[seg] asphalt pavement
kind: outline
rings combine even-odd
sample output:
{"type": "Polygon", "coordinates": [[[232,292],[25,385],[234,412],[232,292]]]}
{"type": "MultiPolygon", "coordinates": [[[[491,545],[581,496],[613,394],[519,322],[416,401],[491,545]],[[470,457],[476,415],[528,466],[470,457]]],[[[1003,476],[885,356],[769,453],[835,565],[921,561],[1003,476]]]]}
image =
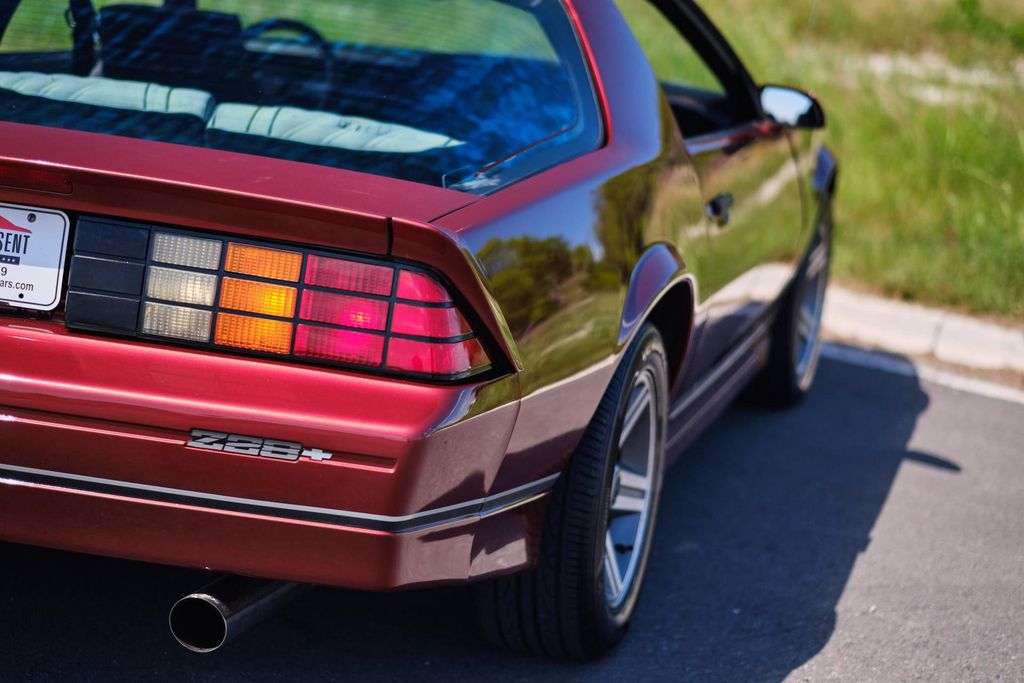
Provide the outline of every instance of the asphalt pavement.
{"type": "Polygon", "coordinates": [[[826,358],[811,397],[797,409],[779,413],[738,406],[729,411],[667,475],[649,572],[632,630],[615,654],[595,664],[562,663],[505,653],[482,642],[474,628],[466,592],[450,589],[381,595],[318,588],[305,594],[274,617],[213,655],[192,655],[175,644],[166,629],[166,611],[175,599],[205,583],[203,573],[11,545],[0,545],[0,681],[159,680],[518,681],[967,681],[1024,680],[1024,406],[826,358]]]}

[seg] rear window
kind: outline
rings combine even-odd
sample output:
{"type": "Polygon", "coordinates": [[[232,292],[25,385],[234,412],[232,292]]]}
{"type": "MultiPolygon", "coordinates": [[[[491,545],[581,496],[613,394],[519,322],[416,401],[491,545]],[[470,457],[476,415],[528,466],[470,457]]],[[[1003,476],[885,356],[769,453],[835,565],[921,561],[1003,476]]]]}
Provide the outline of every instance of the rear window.
{"type": "Polygon", "coordinates": [[[290,3],[273,0],[173,0],[129,3],[82,0],[28,0],[0,5],[0,120],[80,130],[273,157],[365,172],[482,194],[599,146],[601,131],[593,90],[573,27],[559,0],[306,0],[290,3]]]}

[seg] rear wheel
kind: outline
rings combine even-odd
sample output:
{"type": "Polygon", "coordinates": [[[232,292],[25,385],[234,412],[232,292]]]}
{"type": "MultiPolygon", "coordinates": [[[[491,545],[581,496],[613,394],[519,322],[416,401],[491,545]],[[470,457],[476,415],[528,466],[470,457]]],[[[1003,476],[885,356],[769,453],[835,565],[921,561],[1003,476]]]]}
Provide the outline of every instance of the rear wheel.
{"type": "Polygon", "coordinates": [[[765,405],[784,407],[798,403],[809,390],[816,374],[821,348],[821,332],[825,295],[828,283],[831,258],[831,232],[829,222],[825,221],[782,304],[772,330],[771,350],[767,365],[748,390],[747,396],[756,402],[765,405]]]}
{"type": "Polygon", "coordinates": [[[558,482],[550,500],[542,539],[540,564],[535,570],[483,584],[476,588],[477,609],[482,629],[492,641],[508,647],[556,657],[595,658],[605,654],[622,638],[634,610],[648,558],[662,479],[667,396],[667,364],[661,336],[650,324],[643,329],[625,356],[582,440],[558,482]]]}

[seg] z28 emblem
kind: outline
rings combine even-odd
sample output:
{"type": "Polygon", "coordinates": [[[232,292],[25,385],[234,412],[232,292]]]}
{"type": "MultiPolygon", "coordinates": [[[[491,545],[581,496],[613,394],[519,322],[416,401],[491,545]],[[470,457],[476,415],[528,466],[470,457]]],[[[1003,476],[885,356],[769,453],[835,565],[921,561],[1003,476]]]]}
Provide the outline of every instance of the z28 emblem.
{"type": "Polygon", "coordinates": [[[191,440],[186,443],[186,447],[230,453],[248,455],[292,461],[296,461],[304,457],[316,461],[330,460],[334,454],[316,448],[307,450],[299,443],[193,429],[190,434],[191,440]]]}

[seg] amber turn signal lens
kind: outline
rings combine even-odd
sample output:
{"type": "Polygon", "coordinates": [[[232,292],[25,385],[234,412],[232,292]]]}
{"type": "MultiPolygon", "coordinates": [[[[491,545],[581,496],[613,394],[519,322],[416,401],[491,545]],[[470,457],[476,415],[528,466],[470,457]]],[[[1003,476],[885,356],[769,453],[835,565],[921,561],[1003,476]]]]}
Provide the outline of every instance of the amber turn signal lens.
{"type": "Polygon", "coordinates": [[[279,317],[292,318],[295,311],[297,292],[295,288],[248,280],[225,277],[222,282],[220,308],[244,311],[279,317]]]}
{"type": "Polygon", "coordinates": [[[217,315],[215,339],[216,344],[250,350],[278,354],[288,354],[291,350],[292,324],[287,322],[223,313],[217,315]]]}
{"type": "Polygon", "coordinates": [[[303,258],[300,253],[271,249],[229,242],[225,265],[226,271],[270,279],[294,282],[298,282],[303,258]]]}

